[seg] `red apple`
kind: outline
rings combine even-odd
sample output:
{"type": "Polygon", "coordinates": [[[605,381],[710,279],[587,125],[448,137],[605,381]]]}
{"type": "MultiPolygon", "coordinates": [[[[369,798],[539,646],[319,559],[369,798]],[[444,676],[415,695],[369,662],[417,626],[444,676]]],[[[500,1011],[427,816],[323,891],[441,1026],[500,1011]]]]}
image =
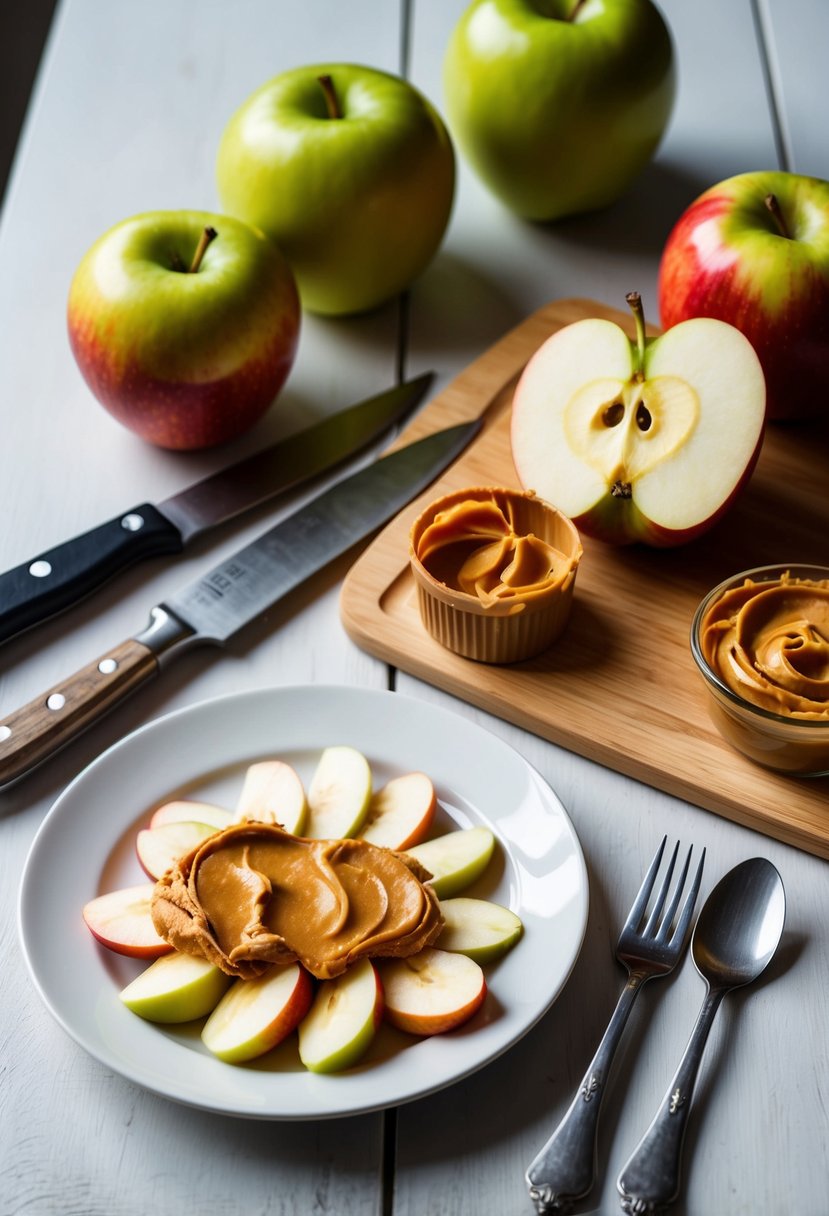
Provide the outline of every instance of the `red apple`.
{"type": "Polygon", "coordinates": [[[202,1041],[214,1055],[229,1063],[238,1063],[255,1058],[271,1050],[294,1030],[307,1013],[313,997],[314,987],[309,973],[297,964],[271,967],[262,977],[251,980],[237,980],[216,1005],[202,1030],[202,1041]]]}
{"type": "Polygon", "coordinates": [[[217,830],[230,826],[233,817],[230,811],[224,808],[201,802],[182,799],[164,803],[154,811],[149,823],[149,828],[153,829],[170,823],[195,822],[214,826],[217,830]]]}
{"type": "Polygon", "coordinates": [[[620,326],[604,318],[586,319],[564,327],[543,343],[526,367],[514,392],[511,425],[512,456],[521,485],[557,506],[584,533],[618,545],[638,541],[657,546],[673,546],[695,539],[712,526],[729,508],[750,476],[761,448],[765,417],[765,387],[760,363],[749,341],[734,326],[709,318],[691,319],[647,340],[640,298],[633,292],[627,297],[636,319],[636,339],[631,341],[620,326]]]}
{"type": "Polygon", "coordinates": [[[427,835],[433,821],[437,804],[434,786],[426,773],[413,772],[393,779],[372,795],[367,815],[359,832],[361,838],[371,843],[396,850],[405,850],[423,841],[427,835]]]}
{"type": "Polygon", "coordinates": [[[766,377],[769,418],[781,420],[825,416],[829,413],[829,181],[785,172],[746,172],[707,189],[682,215],[668,238],[660,263],[659,288],[661,321],[666,328],[692,317],[713,317],[733,324],[750,340],[758,355],[766,377]]]}
{"type": "Polygon", "coordinates": [[[487,989],[483,971],[477,962],[463,954],[428,948],[411,957],[392,960],[382,965],[381,974],[385,995],[385,1017],[394,1027],[416,1035],[430,1035],[444,1033],[455,1028],[471,1018],[483,1004],[487,989]]]}
{"type": "Polygon", "coordinates": [[[150,907],[154,884],[146,883],[104,894],[88,902],[82,910],[84,920],[94,937],[103,945],[120,954],[145,959],[153,959],[172,952],[172,946],[159,936],[152,921],[150,907]]]}
{"type": "Polygon", "coordinates": [[[300,312],[294,278],[279,250],[261,232],[236,219],[200,212],[151,212],[125,220],[104,234],[85,254],[73,278],[68,301],[68,333],[73,354],[93,394],[124,425],[152,444],[171,449],[196,449],[227,442],[252,426],[274,401],[292,366],[298,341],[300,312]]]}

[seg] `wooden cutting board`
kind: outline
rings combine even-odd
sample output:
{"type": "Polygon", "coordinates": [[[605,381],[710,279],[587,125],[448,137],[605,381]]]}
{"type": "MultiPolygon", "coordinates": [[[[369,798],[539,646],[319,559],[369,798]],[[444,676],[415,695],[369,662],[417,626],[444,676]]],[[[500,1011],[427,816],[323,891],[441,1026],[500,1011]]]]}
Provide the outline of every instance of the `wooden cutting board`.
{"type": "Polygon", "coordinates": [[[823,857],[829,857],[829,778],[808,780],[779,776],[748,761],[722,740],[707,715],[708,696],[691,658],[688,639],[693,612],[705,593],[721,579],[761,564],[795,562],[829,564],[829,430],[811,423],[770,427],[752,481],[722,523],[700,540],[676,549],[616,548],[585,538],[571,619],[564,637],[539,658],[507,667],[484,665],[456,656],[432,640],[421,624],[408,563],[408,531],[419,510],[447,491],[475,485],[518,485],[509,445],[509,415],[513,388],[522,368],[541,342],[563,325],[587,316],[605,316],[633,331],[629,317],[589,300],[562,300],[538,310],[467,368],[420,413],[400,441],[407,442],[453,423],[482,415],[485,425],[476,440],[445,475],[380,533],[351,569],[342,588],[341,616],[349,636],[368,652],[487,711],[584,756],[735,821],[823,857]]]}

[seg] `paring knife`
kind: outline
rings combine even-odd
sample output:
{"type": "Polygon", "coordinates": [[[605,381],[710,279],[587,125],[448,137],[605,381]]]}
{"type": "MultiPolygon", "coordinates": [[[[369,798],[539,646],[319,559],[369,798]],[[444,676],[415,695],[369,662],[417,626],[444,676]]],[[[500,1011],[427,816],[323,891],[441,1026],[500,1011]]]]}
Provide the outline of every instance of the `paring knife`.
{"type": "Polygon", "coordinates": [[[145,503],[0,575],[0,643],[65,609],[106,582],[109,578],[143,559],[180,552],[186,544],[206,530],[239,515],[273,496],[334,467],[366,446],[407,414],[425,394],[433,378],[431,371],[337,413],[193,485],[157,505],[145,503]]]}
{"type": "Polygon", "coordinates": [[[183,649],[197,643],[221,645],[315,573],[369,535],[399,511],[459,455],[482,424],[477,420],[442,430],[379,459],[331,487],[195,581],[151,609],[149,626],[0,722],[0,785],[15,780],[63,746],[156,674],[183,649]]]}

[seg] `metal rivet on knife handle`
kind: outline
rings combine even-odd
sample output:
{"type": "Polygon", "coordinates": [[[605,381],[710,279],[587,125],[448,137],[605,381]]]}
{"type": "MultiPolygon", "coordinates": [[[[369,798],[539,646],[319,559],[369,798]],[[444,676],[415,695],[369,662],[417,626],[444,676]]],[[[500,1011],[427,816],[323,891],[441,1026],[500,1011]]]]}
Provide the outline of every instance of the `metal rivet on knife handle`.
{"type": "Polygon", "coordinates": [[[53,753],[104,713],[157,673],[160,661],[149,648],[134,639],[129,639],[108,652],[105,658],[96,660],[50,691],[45,697],[41,695],[0,722],[0,785],[13,780],[53,753]],[[110,660],[115,662],[116,668],[111,671],[107,667],[110,660]],[[103,672],[100,664],[107,665],[103,672]]]}

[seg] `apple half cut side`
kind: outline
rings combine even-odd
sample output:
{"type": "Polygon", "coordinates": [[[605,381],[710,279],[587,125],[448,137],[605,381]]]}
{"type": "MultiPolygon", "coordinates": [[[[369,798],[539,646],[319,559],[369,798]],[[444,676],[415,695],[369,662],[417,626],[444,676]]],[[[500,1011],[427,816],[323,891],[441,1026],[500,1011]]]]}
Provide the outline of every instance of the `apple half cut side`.
{"type": "Polygon", "coordinates": [[[618,545],[639,541],[661,547],[686,543],[708,530],[730,507],[753,471],[762,443],[766,410],[765,382],[759,361],[749,341],[733,326],[705,317],[684,322],[647,341],[639,296],[630,293],[638,334],[633,342],[617,324],[602,318],[585,319],[564,327],[543,343],[527,364],[514,392],[511,420],[511,452],[521,485],[557,506],[583,533],[618,545]]]}
{"type": "Polygon", "coordinates": [[[323,750],[309,785],[307,798],[309,811],[305,829],[305,836],[315,839],[339,839],[351,837],[357,834],[367,814],[372,792],[372,777],[370,767],[365,757],[354,748],[345,745],[328,747],[323,750]]]}
{"type": "Polygon", "coordinates": [[[438,897],[442,900],[456,894],[473,883],[485,869],[493,855],[495,840],[493,833],[487,828],[477,827],[451,832],[408,849],[407,853],[421,863],[432,875],[430,882],[438,897]]]}
{"type": "Polygon", "coordinates": [[[308,1070],[317,1073],[328,1073],[343,1070],[356,1064],[370,1046],[383,1015],[384,995],[379,973],[370,960],[362,959],[336,978],[325,981],[320,985],[308,1014],[301,1022],[298,1029],[300,1059],[308,1070]]]}
{"type": "Polygon", "coordinates": [[[149,1021],[167,1024],[184,1023],[203,1017],[212,1011],[231,983],[231,978],[205,959],[175,951],[159,958],[120,992],[120,999],[134,1013],[149,1021]]]}
{"type": "Polygon", "coordinates": [[[171,823],[196,822],[212,826],[218,831],[230,825],[233,817],[230,811],[224,808],[210,804],[191,800],[174,800],[163,804],[154,811],[148,825],[151,830],[171,823]]]}
{"type": "Polygon", "coordinates": [[[154,888],[154,883],[146,883],[117,890],[97,897],[85,904],[82,910],[83,919],[93,936],[103,945],[117,953],[135,958],[154,959],[171,952],[173,947],[158,934],[153,923],[151,913],[151,901],[154,888]]]}
{"type": "Polygon", "coordinates": [[[435,814],[437,803],[434,787],[429,777],[422,772],[412,772],[390,780],[386,785],[372,795],[367,814],[359,833],[361,838],[373,844],[396,850],[405,850],[423,841],[430,830],[435,814]]]}
{"type": "Polygon", "coordinates": [[[241,1063],[258,1057],[273,1049],[294,1030],[307,1013],[313,997],[314,986],[309,973],[296,963],[285,966],[274,966],[262,976],[252,980],[236,980],[223,996],[210,1015],[202,1031],[202,1041],[211,1053],[227,1063],[241,1063]]]}
{"type": "Polygon", "coordinates": [[[248,767],[233,818],[236,823],[246,820],[280,825],[287,833],[300,836],[304,829],[307,812],[306,794],[300,778],[293,766],[279,760],[257,762],[248,767]]]}
{"type": "Polygon", "coordinates": [[[154,828],[141,829],[136,836],[136,850],[140,864],[151,878],[158,880],[174,866],[178,860],[210,836],[215,834],[217,829],[209,824],[186,821],[163,824],[154,828]]]}
{"type": "Polygon", "coordinates": [[[435,944],[436,948],[450,952],[463,954],[479,963],[490,963],[504,955],[519,939],[523,932],[522,922],[515,913],[499,904],[485,900],[466,897],[458,897],[441,901],[440,909],[444,919],[444,927],[435,944]]]}
{"type": "Polygon", "coordinates": [[[467,956],[429,947],[408,958],[395,959],[383,964],[381,972],[385,995],[385,1016],[387,1021],[398,1029],[417,1035],[425,1036],[444,1033],[454,1029],[470,1019],[483,1004],[487,990],[484,974],[479,964],[467,956]]]}

